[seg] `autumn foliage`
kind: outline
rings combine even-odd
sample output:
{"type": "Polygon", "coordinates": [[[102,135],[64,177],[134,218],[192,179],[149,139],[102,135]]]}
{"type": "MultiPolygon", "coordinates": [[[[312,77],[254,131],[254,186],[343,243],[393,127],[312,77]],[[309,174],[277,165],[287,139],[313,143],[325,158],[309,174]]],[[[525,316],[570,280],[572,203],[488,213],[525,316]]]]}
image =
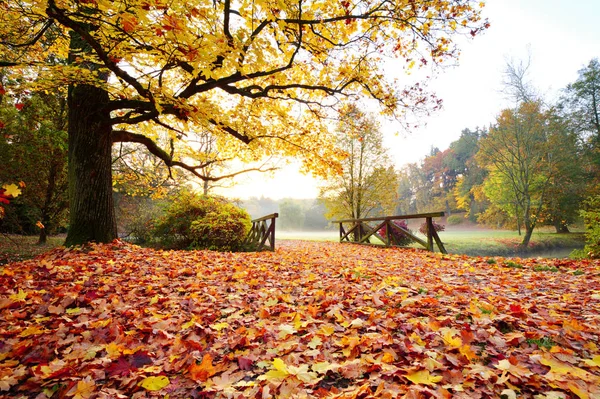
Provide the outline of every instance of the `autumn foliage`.
{"type": "Polygon", "coordinates": [[[393,248],[383,249],[348,244],[287,242],[275,252],[254,253],[182,252],[145,249],[115,241],[111,244],[55,250],[33,260],[0,267],[0,394],[9,397],[110,398],[136,397],[205,398],[221,397],[438,398],[518,397],[523,398],[597,398],[600,394],[600,264],[596,261],[541,260],[472,258],[393,248]]]}
{"type": "Polygon", "coordinates": [[[161,246],[172,249],[198,248],[226,250],[240,250],[251,227],[251,217],[245,210],[234,205],[223,198],[200,195],[192,193],[180,193],[171,203],[164,215],[153,220],[152,234],[161,246]]]}

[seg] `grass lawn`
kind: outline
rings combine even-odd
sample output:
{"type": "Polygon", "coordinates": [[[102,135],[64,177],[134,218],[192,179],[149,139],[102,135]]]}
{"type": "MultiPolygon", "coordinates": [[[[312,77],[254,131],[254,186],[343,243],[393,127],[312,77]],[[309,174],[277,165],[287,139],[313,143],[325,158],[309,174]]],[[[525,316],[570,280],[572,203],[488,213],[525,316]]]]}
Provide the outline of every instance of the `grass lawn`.
{"type": "MultiPolygon", "coordinates": [[[[585,239],[583,233],[577,232],[566,234],[556,234],[547,229],[536,230],[533,234],[529,249],[525,252],[518,247],[523,238],[515,231],[485,229],[479,228],[470,230],[464,229],[453,229],[451,226],[448,230],[438,233],[448,252],[456,254],[464,254],[472,256],[518,256],[566,257],[574,248],[583,248],[585,239]]],[[[299,232],[277,231],[276,239],[293,240],[326,241],[335,242],[339,241],[339,231],[309,232],[299,232]]],[[[421,248],[416,243],[414,248],[421,248]]],[[[422,235],[418,234],[424,239],[422,235]]]]}
{"type": "Polygon", "coordinates": [[[159,251],[118,242],[75,249],[58,248],[32,260],[0,266],[0,397],[15,398],[377,398],[600,398],[600,262],[550,259],[486,258],[435,254],[417,250],[381,248],[325,242],[282,241],[275,252],[249,253],[225,253],[206,251],[159,251]]]}
{"type": "Polygon", "coordinates": [[[10,235],[0,233],[0,265],[8,263],[32,258],[35,256],[62,245],[65,239],[64,235],[48,237],[46,245],[37,245],[39,236],[32,236],[10,235]]]}

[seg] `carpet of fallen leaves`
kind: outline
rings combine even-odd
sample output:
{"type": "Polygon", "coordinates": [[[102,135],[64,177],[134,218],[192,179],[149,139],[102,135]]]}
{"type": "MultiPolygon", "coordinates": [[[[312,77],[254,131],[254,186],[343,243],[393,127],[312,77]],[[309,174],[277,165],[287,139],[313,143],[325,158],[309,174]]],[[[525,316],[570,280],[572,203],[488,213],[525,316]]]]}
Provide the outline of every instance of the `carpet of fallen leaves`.
{"type": "Polygon", "coordinates": [[[214,398],[326,397],[331,398],[453,398],[600,398],[600,263],[586,261],[471,258],[412,250],[375,248],[348,244],[304,242],[283,243],[276,252],[234,254],[205,251],[157,251],[117,242],[77,249],[56,249],[32,260],[0,266],[0,396],[20,398],[214,398]]]}

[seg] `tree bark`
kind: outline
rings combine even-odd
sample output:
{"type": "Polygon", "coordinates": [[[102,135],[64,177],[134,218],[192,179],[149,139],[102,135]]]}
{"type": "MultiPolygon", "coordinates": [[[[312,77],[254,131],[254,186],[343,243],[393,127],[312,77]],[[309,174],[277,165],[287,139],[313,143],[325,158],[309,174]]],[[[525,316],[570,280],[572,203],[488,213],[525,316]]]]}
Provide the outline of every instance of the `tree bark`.
{"type": "Polygon", "coordinates": [[[560,234],[563,233],[570,233],[568,226],[560,222],[555,222],[554,226],[556,230],[556,233],[560,234]]]}
{"type": "Polygon", "coordinates": [[[110,114],[107,110],[109,99],[108,93],[102,89],[86,85],[70,86],[68,99],[69,113],[68,135],[69,141],[68,162],[70,223],[65,246],[80,245],[91,241],[100,242],[110,242],[118,237],[112,192],[111,153],[112,142],[110,114]]]}

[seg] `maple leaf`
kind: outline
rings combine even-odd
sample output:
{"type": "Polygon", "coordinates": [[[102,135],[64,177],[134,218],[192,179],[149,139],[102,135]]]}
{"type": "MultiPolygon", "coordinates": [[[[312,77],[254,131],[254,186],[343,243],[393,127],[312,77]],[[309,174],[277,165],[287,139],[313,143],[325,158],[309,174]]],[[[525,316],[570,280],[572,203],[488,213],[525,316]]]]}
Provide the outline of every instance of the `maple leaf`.
{"type": "Polygon", "coordinates": [[[136,351],[129,359],[129,363],[130,363],[132,367],[138,368],[142,368],[142,367],[147,365],[152,364],[152,359],[147,352],[143,351],[136,351]]]}
{"type": "Polygon", "coordinates": [[[143,379],[138,385],[147,390],[152,391],[156,391],[160,390],[164,388],[170,384],[170,379],[166,376],[151,376],[143,379]]]}
{"type": "Polygon", "coordinates": [[[213,360],[210,354],[208,353],[204,355],[202,360],[200,364],[192,363],[189,368],[190,375],[193,380],[199,382],[203,382],[207,381],[209,377],[213,376],[216,372],[216,370],[212,363],[213,360]]]}
{"type": "Polygon", "coordinates": [[[438,376],[430,375],[430,372],[427,370],[418,370],[420,371],[409,372],[405,377],[415,384],[431,385],[434,386],[438,382],[442,380],[443,376],[438,376]]]}
{"type": "Polygon", "coordinates": [[[21,191],[17,185],[13,184],[6,184],[1,187],[5,190],[5,194],[14,197],[12,198],[19,196],[21,193],[21,191]]]}
{"type": "Polygon", "coordinates": [[[126,376],[131,374],[132,368],[131,364],[122,356],[117,359],[117,360],[112,362],[106,369],[109,376],[126,376]]]}
{"type": "Polygon", "coordinates": [[[78,381],[76,385],[71,388],[66,394],[73,396],[73,399],[86,399],[90,397],[96,391],[96,386],[94,380],[88,375],[85,379],[78,381]]]}

